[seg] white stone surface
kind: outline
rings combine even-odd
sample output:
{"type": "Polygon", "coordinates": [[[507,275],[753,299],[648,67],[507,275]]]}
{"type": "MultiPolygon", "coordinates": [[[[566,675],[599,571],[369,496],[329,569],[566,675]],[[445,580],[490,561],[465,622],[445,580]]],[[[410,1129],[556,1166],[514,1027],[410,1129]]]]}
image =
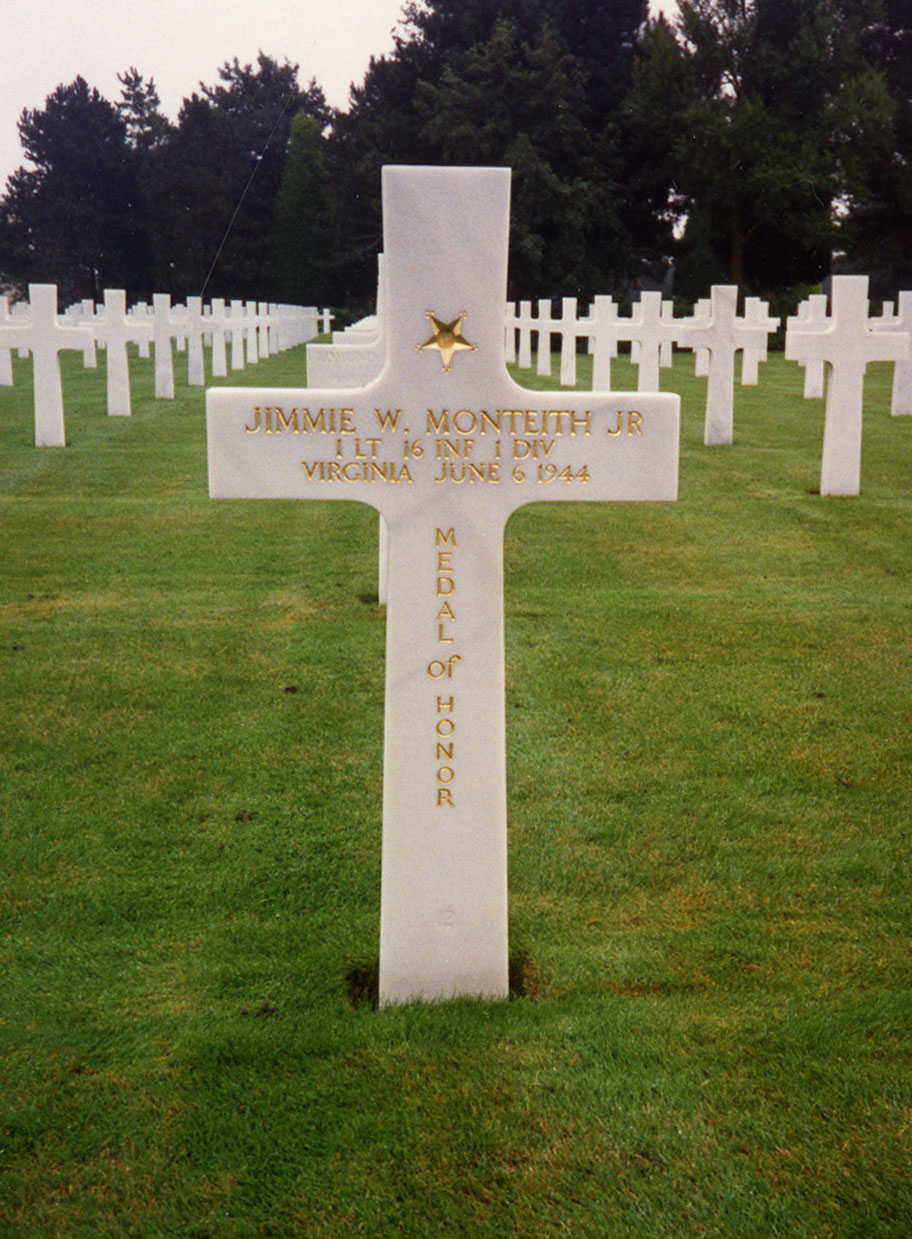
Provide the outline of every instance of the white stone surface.
{"type": "Polygon", "coordinates": [[[767,361],[768,351],[768,334],[774,333],[779,328],[779,319],[769,314],[769,304],[758,297],[746,297],[745,303],[744,323],[763,328],[767,334],[763,339],[762,343],[746,346],[742,353],[742,368],[741,379],[742,385],[759,385],[759,363],[767,361]]]}
{"type": "Polygon", "coordinates": [[[212,298],[209,320],[212,338],[212,371],[213,377],[226,377],[228,372],[227,365],[226,334],[228,327],[228,318],[224,299],[212,298]]]}
{"type": "MultiPolygon", "coordinates": [[[[812,294],[799,306],[795,318],[797,324],[803,324],[810,328],[822,329],[826,324],[827,320],[828,297],[824,294],[812,294]]],[[[802,363],[805,375],[803,392],[804,398],[822,398],[825,393],[825,364],[814,357],[802,363]]],[[[787,330],[788,325],[791,320],[787,320],[787,330]]]]}
{"type": "Polygon", "coordinates": [[[125,291],[107,289],[104,293],[104,315],[96,320],[95,339],[106,348],[106,363],[107,412],[109,416],[131,416],[131,401],[128,344],[144,339],[150,341],[155,327],[150,322],[128,317],[125,291]]]}
{"type": "Polygon", "coordinates": [[[677,494],[679,400],[675,395],[530,392],[513,383],[502,360],[509,214],[509,169],[385,168],[383,176],[384,232],[390,290],[388,358],[381,376],[366,390],[216,389],[207,394],[210,493],[214,497],[357,499],[375,506],[387,520],[389,546],[381,913],[380,983],[382,1004],[468,995],[505,996],[508,988],[502,560],[503,526],[516,507],[544,500],[672,500],[677,494]]]}
{"type": "Polygon", "coordinates": [[[5,334],[4,328],[12,323],[9,311],[9,302],[8,295],[0,295],[0,385],[7,386],[13,385],[14,379],[12,365],[12,351],[9,341],[9,336],[5,334]]]}
{"type": "Polygon", "coordinates": [[[66,446],[63,397],[58,352],[67,349],[83,351],[90,328],[61,324],[57,314],[57,285],[29,285],[29,302],[26,313],[12,317],[9,323],[0,326],[0,345],[5,344],[30,352],[33,360],[35,446],[40,447],[66,446]]]}
{"type": "MultiPolygon", "coordinates": [[[[895,364],[891,397],[891,416],[905,416],[912,415],[912,356],[902,360],[897,360],[895,364]]],[[[912,291],[901,291],[898,295],[897,307],[894,313],[883,318],[879,324],[883,330],[904,332],[912,336],[912,291]]]]}
{"type": "Polygon", "coordinates": [[[170,294],[153,294],[154,372],[154,385],[155,397],[159,399],[174,399],[174,383],[171,314],[170,294]]]}
{"type": "Polygon", "coordinates": [[[612,386],[611,379],[611,360],[618,355],[618,345],[624,329],[619,314],[619,308],[610,295],[597,295],[594,299],[589,315],[585,323],[586,332],[589,338],[589,348],[593,358],[593,373],[592,384],[593,390],[610,391],[612,386]]]}
{"type": "Polygon", "coordinates": [[[674,328],[663,302],[661,293],[657,291],[644,291],[635,305],[631,316],[628,320],[618,319],[622,332],[620,339],[630,339],[632,346],[632,356],[638,368],[638,390],[642,392],[656,392],[660,389],[659,364],[671,365],[669,352],[674,340],[674,328]],[[663,363],[663,348],[665,359],[663,363]]]}
{"type": "Polygon", "coordinates": [[[768,330],[765,326],[752,324],[737,315],[738,290],[736,286],[713,286],[710,302],[710,314],[708,319],[679,320],[675,330],[676,341],[684,347],[709,350],[709,363],[704,430],[704,445],[725,445],[733,442],[735,352],[744,349],[766,350],[768,330]]]}
{"type": "Polygon", "coordinates": [[[804,363],[813,360],[826,363],[830,368],[827,390],[820,488],[821,495],[857,495],[860,489],[863,389],[866,366],[872,360],[896,361],[907,357],[911,339],[906,332],[874,330],[868,321],[868,276],[833,276],[831,317],[822,325],[809,325],[788,319],[784,357],[804,363]]]}

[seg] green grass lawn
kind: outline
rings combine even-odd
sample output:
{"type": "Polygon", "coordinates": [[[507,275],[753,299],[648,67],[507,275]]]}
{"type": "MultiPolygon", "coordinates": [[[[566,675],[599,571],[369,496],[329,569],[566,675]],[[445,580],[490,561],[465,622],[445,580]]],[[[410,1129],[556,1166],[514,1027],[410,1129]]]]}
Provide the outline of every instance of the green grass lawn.
{"type": "MultiPolygon", "coordinates": [[[[134,361],[133,418],[106,418],[103,375],[66,358],[67,449],[34,449],[29,362],[16,361],[17,386],[0,390],[0,951],[0,1235],[14,1239],[228,1239],[378,1236],[905,1239],[912,1233],[912,1003],[909,932],[912,807],[912,419],[889,418],[889,366],[869,367],[860,498],[818,496],[823,402],[801,400],[802,371],[774,355],[755,389],[737,389],[734,446],[702,447],[702,381],[684,353],[662,384],[682,393],[681,500],[675,505],[544,504],[518,511],[506,531],[507,687],[511,939],[517,995],[510,1001],[373,1010],[351,982],[375,964],[378,946],[384,623],[376,598],[376,512],[353,503],[211,502],[207,496],[203,393],[179,384],[175,402],[153,401],[151,362],[134,361]]],[[[303,349],[252,366],[231,384],[300,383],[303,349]]],[[[624,358],[615,363],[615,385],[634,384],[624,358]]]]}

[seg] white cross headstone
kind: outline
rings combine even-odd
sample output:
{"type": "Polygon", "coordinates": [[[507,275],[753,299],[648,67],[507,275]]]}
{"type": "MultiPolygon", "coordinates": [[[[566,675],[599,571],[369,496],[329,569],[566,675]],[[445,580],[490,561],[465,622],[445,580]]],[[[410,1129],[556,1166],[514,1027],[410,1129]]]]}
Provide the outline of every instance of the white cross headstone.
{"type": "Polygon", "coordinates": [[[713,286],[710,305],[710,316],[707,321],[679,320],[675,328],[675,337],[678,343],[689,348],[707,348],[710,354],[704,430],[704,445],[730,444],[733,440],[734,366],[735,353],[744,348],[766,349],[768,330],[764,325],[753,325],[737,315],[738,286],[713,286]]]}
{"type": "MultiPolygon", "coordinates": [[[[708,323],[711,316],[711,301],[708,297],[698,300],[695,304],[693,314],[690,320],[685,320],[695,327],[703,326],[708,323]]],[[[710,353],[708,348],[702,347],[693,348],[694,356],[694,377],[708,377],[710,370],[710,353]]]]}
{"type": "MultiPolygon", "coordinates": [[[[746,346],[742,354],[742,368],[741,379],[742,385],[757,385],[759,381],[759,362],[766,362],[768,354],[768,340],[764,338],[762,344],[746,346]]],[[[779,328],[779,319],[769,314],[768,303],[757,297],[746,297],[744,321],[749,325],[762,327],[769,335],[779,328]]]]}
{"type": "Polygon", "coordinates": [[[537,317],[535,321],[536,329],[536,372],[539,377],[549,377],[551,373],[551,347],[552,313],[550,300],[539,300],[537,317]]]}
{"type": "MultiPolygon", "coordinates": [[[[904,360],[899,360],[895,363],[891,397],[891,416],[912,416],[912,357],[908,357],[904,360]]],[[[896,313],[884,319],[880,324],[884,330],[912,333],[912,291],[901,291],[898,295],[896,313]]]]}
{"type": "Polygon", "coordinates": [[[170,294],[157,294],[153,294],[154,383],[154,391],[156,399],[174,399],[174,383],[170,294]]]}
{"type": "Polygon", "coordinates": [[[517,358],[517,364],[520,369],[531,369],[532,363],[531,341],[532,331],[537,323],[532,314],[532,306],[530,301],[520,301],[517,323],[519,338],[517,358]]]}
{"type": "Polygon", "coordinates": [[[29,285],[29,303],[27,315],[12,317],[7,324],[0,326],[0,344],[5,343],[30,351],[33,359],[35,442],[36,447],[65,446],[64,410],[59,358],[59,352],[67,349],[83,351],[90,328],[81,326],[67,326],[59,322],[57,312],[57,285],[29,285]]]}
{"type": "Polygon", "coordinates": [[[12,365],[12,350],[8,341],[9,337],[4,335],[4,327],[13,322],[9,313],[9,304],[8,295],[0,295],[0,385],[7,386],[13,385],[14,379],[12,365]]]}
{"type": "Polygon", "coordinates": [[[380,1003],[470,995],[505,996],[508,990],[502,537],[509,514],[523,504],[543,500],[671,500],[677,493],[679,399],[674,395],[543,393],[523,390],[510,379],[502,358],[509,219],[509,169],[396,167],[383,172],[384,232],[389,284],[388,354],[383,373],[367,390],[217,389],[207,394],[210,493],[213,497],[359,499],[382,511],[389,530],[380,955],[380,1003]]]}
{"type": "Polygon", "coordinates": [[[804,363],[814,360],[828,364],[830,369],[826,401],[820,495],[858,495],[860,487],[863,386],[867,363],[878,360],[896,361],[908,356],[910,338],[907,333],[873,330],[868,317],[868,276],[833,276],[831,315],[824,325],[800,323],[794,318],[788,320],[784,357],[804,363]]]}
{"type": "Polygon", "coordinates": [[[231,301],[229,322],[231,343],[230,354],[231,369],[236,371],[244,369],[244,337],[246,328],[244,323],[245,309],[244,302],[238,298],[231,301]]]}
{"type": "Polygon", "coordinates": [[[213,377],[223,377],[227,375],[226,331],[228,324],[225,300],[220,298],[214,298],[211,303],[209,322],[212,338],[212,371],[213,377]]]}
{"type": "Polygon", "coordinates": [[[133,319],[127,314],[125,291],[107,289],[104,294],[104,316],[96,320],[95,339],[105,347],[106,357],[107,412],[109,416],[131,416],[131,407],[128,344],[143,339],[152,339],[153,325],[144,321],[133,319]]]}
{"type": "MultiPolygon", "coordinates": [[[[97,353],[94,332],[88,339],[83,351],[83,365],[85,369],[97,369],[97,353]]],[[[95,307],[93,299],[83,299],[80,304],[80,314],[79,323],[91,327],[95,324],[95,307]]]]}
{"type": "Polygon", "coordinates": [[[149,327],[151,330],[142,330],[136,342],[138,347],[138,356],[142,359],[150,359],[153,337],[153,333],[151,329],[153,324],[151,308],[147,302],[142,301],[134,305],[130,311],[130,317],[135,320],[144,327],[149,327]]]}
{"type": "MultiPolygon", "coordinates": [[[[674,330],[663,302],[661,293],[656,291],[645,291],[640,294],[640,301],[634,306],[632,317],[627,320],[618,320],[624,333],[620,338],[630,339],[633,345],[639,345],[635,357],[638,368],[638,390],[646,392],[660,390],[659,368],[662,363],[662,345],[673,345],[674,330]]],[[[666,348],[666,365],[670,365],[666,348]]]]}
{"type": "Polygon", "coordinates": [[[611,390],[611,360],[618,355],[618,344],[623,335],[624,328],[619,316],[619,308],[610,295],[597,295],[594,299],[589,316],[585,322],[585,327],[589,340],[589,348],[593,358],[592,386],[594,390],[607,391],[611,390]]]}
{"type": "Polygon", "coordinates": [[[246,331],[245,336],[247,365],[257,363],[260,357],[258,345],[258,325],[257,302],[248,300],[245,304],[246,324],[246,331]]]}
{"type": "MultiPolygon", "coordinates": [[[[828,298],[825,294],[812,294],[803,302],[798,307],[794,320],[796,326],[800,324],[808,328],[821,329],[826,326],[828,298]]],[[[825,393],[825,366],[823,361],[811,357],[808,361],[800,363],[804,370],[804,383],[803,392],[804,398],[822,398],[825,393]]],[[[788,331],[793,320],[787,318],[786,325],[788,331]]]]}
{"type": "Polygon", "coordinates": [[[205,386],[205,369],[203,340],[204,326],[202,297],[192,296],[186,298],[186,317],[185,321],[187,346],[188,386],[205,386]]]}
{"type": "Polygon", "coordinates": [[[559,382],[563,388],[575,388],[577,379],[576,364],[576,347],[579,330],[577,315],[577,298],[562,298],[561,321],[556,326],[561,338],[559,382]]]}

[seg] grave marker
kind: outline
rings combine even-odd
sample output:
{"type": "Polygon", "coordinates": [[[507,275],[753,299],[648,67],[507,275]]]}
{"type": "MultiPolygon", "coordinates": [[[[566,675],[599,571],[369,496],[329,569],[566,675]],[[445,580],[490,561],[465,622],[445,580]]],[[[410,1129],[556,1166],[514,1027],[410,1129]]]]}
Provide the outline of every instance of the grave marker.
{"type": "Polygon", "coordinates": [[[91,329],[83,326],[66,326],[59,322],[57,312],[57,285],[29,285],[29,303],[27,315],[16,315],[0,329],[0,340],[31,352],[33,361],[35,442],[36,447],[65,446],[65,426],[59,352],[68,349],[82,351],[91,329]]]}
{"type": "Polygon", "coordinates": [[[696,319],[682,320],[675,326],[675,340],[685,347],[710,350],[704,430],[704,445],[730,444],[733,440],[734,366],[735,352],[744,349],[766,350],[768,331],[767,327],[750,323],[737,315],[738,286],[712,286],[709,319],[704,321],[696,319]]]}
{"type": "Polygon", "coordinates": [[[409,168],[383,169],[384,232],[389,284],[386,365],[375,383],[363,390],[221,389],[207,393],[210,495],[217,498],[359,499],[377,508],[387,520],[389,541],[381,903],[380,1003],[466,995],[505,996],[508,991],[502,537],[509,514],[523,504],[545,500],[672,500],[677,493],[679,399],[673,395],[542,393],[523,390],[509,378],[502,356],[509,217],[509,169],[409,168]]]}
{"type": "Polygon", "coordinates": [[[788,319],[785,358],[802,362],[813,360],[827,363],[830,369],[826,400],[820,495],[858,495],[860,488],[860,477],[863,387],[867,363],[878,360],[895,361],[906,358],[911,338],[906,333],[873,330],[868,318],[868,276],[834,276],[832,282],[832,313],[823,325],[809,325],[788,319]]]}

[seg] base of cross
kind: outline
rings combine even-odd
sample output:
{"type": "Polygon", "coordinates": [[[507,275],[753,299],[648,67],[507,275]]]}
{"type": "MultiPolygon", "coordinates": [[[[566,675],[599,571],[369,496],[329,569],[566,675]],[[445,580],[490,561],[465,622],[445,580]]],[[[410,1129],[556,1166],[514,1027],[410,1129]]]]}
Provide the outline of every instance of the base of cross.
{"type": "Polygon", "coordinates": [[[509,211],[509,169],[387,168],[384,172],[384,243],[388,284],[385,367],[377,381],[360,390],[217,389],[207,395],[210,490],[212,497],[356,499],[372,504],[384,518],[388,536],[387,630],[380,950],[380,1004],[470,996],[504,997],[508,994],[507,853],[504,692],[503,531],[512,511],[534,501],[674,500],[678,492],[679,397],[668,393],[528,392],[513,382],[504,366],[503,328],[509,211]]]}

